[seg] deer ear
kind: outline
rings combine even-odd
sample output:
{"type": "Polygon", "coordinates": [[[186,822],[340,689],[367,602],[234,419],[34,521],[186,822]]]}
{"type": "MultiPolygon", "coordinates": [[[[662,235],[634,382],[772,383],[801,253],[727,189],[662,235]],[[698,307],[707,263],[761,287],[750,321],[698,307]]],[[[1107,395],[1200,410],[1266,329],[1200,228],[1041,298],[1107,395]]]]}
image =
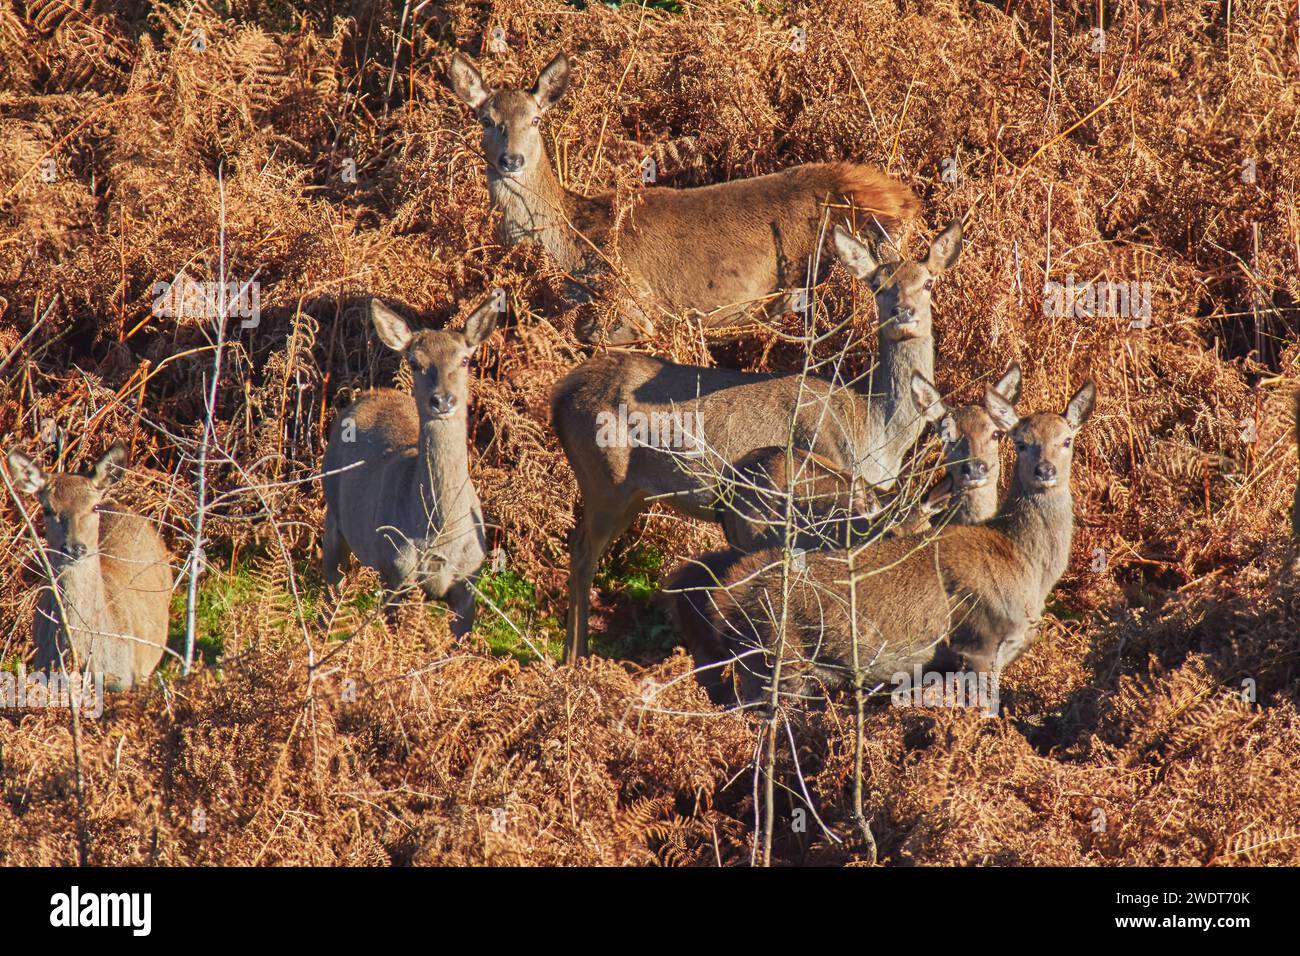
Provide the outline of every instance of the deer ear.
{"type": "Polygon", "coordinates": [[[8,467],[16,485],[20,491],[30,494],[36,494],[46,486],[46,477],[39,465],[22,453],[15,450],[9,452],[7,457],[8,467]]]}
{"type": "Polygon", "coordinates": [[[1013,362],[999,381],[992,388],[1006,399],[1010,404],[1015,405],[1019,400],[1021,392],[1022,378],[1021,369],[1018,363],[1013,362]]]}
{"type": "Polygon", "coordinates": [[[112,445],[95,463],[91,468],[89,476],[94,486],[102,491],[121,481],[128,458],[128,453],[124,444],[117,442],[112,445]]]}
{"type": "Polygon", "coordinates": [[[569,78],[569,64],[566,55],[562,52],[554,57],[541,72],[531,92],[543,113],[555,104],[563,95],[567,87],[569,78]]]}
{"type": "Polygon", "coordinates": [[[371,318],[379,338],[389,348],[395,351],[403,351],[411,340],[412,334],[406,322],[395,312],[376,299],[371,300],[371,318]]]}
{"type": "Polygon", "coordinates": [[[955,483],[951,474],[945,472],[944,477],[928,491],[920,504],[922,513],[927,516],[931,516],[937,513],[947,506],[954,493],[955,483]]]}
{"type": "Polygon", "coordinates": [[[961,219],[957,218],[934,240],[930,247],[925,265],[932,274],[939,274],[953,267],[959,259],[963,244],[963,229],[961,219]]]}
{"type": "Polygon", "coordinates": [[[1071,428],[1077,431],[1089,418],[1094,408],[1096,397],[1096,388],[1094,382],[1089,378],[1070,400],[1063,415],[1071,428]]]}
{"type": "Polygon", "coordinates": [[[858,279],[866,279],[878,269],[879,263],[868,246],[841,225],[835,225],[832,238],[835,251],[840,260],[858,279]]]}
{"type": "Polygon", "coordinates": [[[453,90],[459,98],[473,109],[477,111],[492,94],[492,90],[485,84],[478,70],[468,58],[458,52],[453,56],[449,72],[453,90]]]}
{"type": "Polygon", "coordinates": [[[1011,402],[999,392],[991,388],[986,388],[985,405],[987,411],[997,425],[1005,432],[1011,432],[1018,424],[1020,419],[1011,402]]]}
{"type": "Polygon", "coordinates": [[[947,414],[947,410],[936,387],[919,372],[913,372],[911,380],[911,393],[913,401],[917,409],[929,423],[933,423],[947,414]]]}
{"type": "Polygon", "coordinates": [[[494,295],[478,307],[471,315],[466,322],[463,333],[466,344],[471,349],[476,348],[484,342],[491,334],[496,326],[498,315],[496,307],[496,296],[494,295]]]}

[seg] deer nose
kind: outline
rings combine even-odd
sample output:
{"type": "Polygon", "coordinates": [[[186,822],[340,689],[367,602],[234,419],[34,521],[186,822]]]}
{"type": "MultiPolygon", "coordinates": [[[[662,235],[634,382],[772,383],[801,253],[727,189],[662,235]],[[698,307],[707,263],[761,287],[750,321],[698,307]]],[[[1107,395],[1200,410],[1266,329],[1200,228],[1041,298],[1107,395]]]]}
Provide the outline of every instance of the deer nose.
{"type": "Polygon", "coordinates": [[[972,484],[977,483],[981,483],[987,480],[989,468],[988,464],[982,459],[975,459],[964,463],[961,470],[962,475],[966,482],[972,484]]]}
{"type": "Polygon", "coordinates": [[[898,306],[894,312],[894,318],[897,323],[902,324],[909,324],[915,320],[915,311],[913,307],[909,306],[898,306]]]}
{"type": "Polygon", "coordinates": [[[498,165],[504,172],[514,173],[520,171],[524,165],[524,158],[521,154],[515,153],[503,153],[500,157],[498,165]]]}
{"type": "Polygon", "coordinates": [[[430,402],[433,413],[438,417],[445,417],[451,415],[454,411],[456,407],[456,400],[454,396],[448,393],[436,393],[431,397],[430,402]]]}
{"type": "Polygon", "coordinates": [[[1049,462],[1039,462],[1034,469],[1034,475],[1037,480],[1044,483],[1054,482],[1057,477],[1057,469],[1055,465],[1049,462]]]}
{"type": "Polygon", "coordinates": [[[80,543],[72,543],[67,546],[67,552],[72,559],[81,559],[87,554],[88,550],[87,545],[80,543]]]}

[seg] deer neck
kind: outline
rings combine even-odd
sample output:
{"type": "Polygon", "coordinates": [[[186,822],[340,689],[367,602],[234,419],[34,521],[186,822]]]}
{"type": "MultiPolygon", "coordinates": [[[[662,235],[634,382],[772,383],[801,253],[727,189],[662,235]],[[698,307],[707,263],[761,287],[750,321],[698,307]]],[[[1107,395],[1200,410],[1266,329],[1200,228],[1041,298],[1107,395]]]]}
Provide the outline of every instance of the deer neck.
{"type": "Polygon", "coordinates": [[[573,199],[560,182],[552,167],[548,156],[543,152],[539,162],[529,165],[521,175],[510,177],[501,175],[492,165],[488,165],[488,186],[493,206],[502,213],[501,236],[504,243],[511,246],[524,242],[536,242],[542,245],[550,256],[566,271],[576,271],[581,265],[581,252],[572,233],[573,199]]]}
{"type": "Polygon", "coordinates": [[[1026,493],[1017,477],[998,516],[990,523],[1007,536],[1029,560],[1027,571],[1036,590],[1037,601],[1041,605],[1063,573],[1068,563],[1073,531],[1072,499],[1068,487],[1063,485],[1046,492],[1026,493]]]}
{"type": "Polygon", "coordinates": [[[467,428],[464,411],[446,419],[427,419],[420,424],[419,452],[416,464],[416,494],[410,499],[419,511],[417,524],[426,523],[431,532],[440,532],[469,515],[472,509],[473,491],[468,472],[467,428]]]}
{"type": "Polygon", "coordinates": [[[870,381],[870,401],[872,405],[873,434],[868,437],[875,458],[887,463],[885,471],[893,472],[884,478],[892,485],[899,463],[924,430],[925,420],[912,401],[912,375],[918,371],[930,381],[934,377],[934,340],[927,336],[896,341],[888,339],[882,334],[879,338],[879,358],[872,370],[870,381]],[[881,424],[877,432],[873,423],[881,424]]]}
{"type": "Polygon", "coordinates": [[[955,524],[970,525],[983,523],[993,518],[998,513],[997,480],[991,479],[982,487],[966,490],[959,497],[959,501],[952,514],[951,522],[955,524]]]}
{"type": "Polygon", "coordinates": [[[52,565],[59,600],[54,607],[69,638],[97,634],[113,634],[115,630],[103,581],[100,555],[96,552],[78,560],[52,565]]]}

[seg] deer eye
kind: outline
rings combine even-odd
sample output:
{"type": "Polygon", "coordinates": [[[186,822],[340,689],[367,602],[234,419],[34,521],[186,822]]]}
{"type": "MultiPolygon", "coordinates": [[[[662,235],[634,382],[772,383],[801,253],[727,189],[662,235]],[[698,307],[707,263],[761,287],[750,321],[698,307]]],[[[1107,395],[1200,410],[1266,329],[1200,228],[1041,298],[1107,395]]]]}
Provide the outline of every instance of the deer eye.
{"type": "Polygon", "coordinates": [[[992,434],[993,441],[1000,441],[1004,437],[1004,433],[1000,430],[995,429],[992,434]]]}
{"type": "Polygon", "coordinates": [[[468,355],[463,356],[460,362],[461,367],[469,367],[471,360],[471,356],[467,354],[468,355]]]}
{"type": "Polygon", "coordinates": [[[933,279],[927,279],[924,284],[923,288],[927,292],[931,290],[933,285],[933,279]]]}
{"type": "Polygon", "coordinates": [[[540,122],[540,115],[532,117],[531,125],[535,127],[539,126],[540,122]]]}
{"type": "Polygon", "coordinates": [[[1063,447],[1067,448],[1071,447],[1072,443],[1072,437],[1068,437],[1063,440],[1063,447]]]}

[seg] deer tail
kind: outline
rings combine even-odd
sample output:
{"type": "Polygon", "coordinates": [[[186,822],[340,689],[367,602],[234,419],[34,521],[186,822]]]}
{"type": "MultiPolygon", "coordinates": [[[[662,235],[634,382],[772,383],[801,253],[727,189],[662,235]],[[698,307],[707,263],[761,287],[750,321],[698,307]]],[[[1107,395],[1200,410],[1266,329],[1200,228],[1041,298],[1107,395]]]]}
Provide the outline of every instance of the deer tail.
{"type": "Polygon", "coordinates": [[[862,217],[874,217],[889,233],[900,229],[917,216],[920,210],[919,200],[907,185],[870,166],[838,162],[832,168],[836,191],[849,200],[862,217]]]}

